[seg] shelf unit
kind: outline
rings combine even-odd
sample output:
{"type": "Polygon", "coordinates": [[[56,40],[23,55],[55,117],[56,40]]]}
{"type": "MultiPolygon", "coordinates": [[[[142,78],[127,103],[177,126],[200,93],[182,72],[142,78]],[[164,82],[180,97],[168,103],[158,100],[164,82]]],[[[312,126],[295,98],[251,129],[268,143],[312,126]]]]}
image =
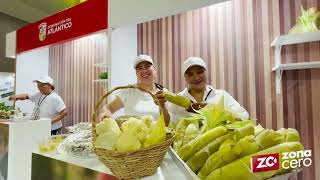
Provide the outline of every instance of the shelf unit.
{"type": "MultiPolygon", "coordinates": [[[[106,79],[100,79],[98,76],[99,73],[106,72],[109,74],[109,67],[107,61],[107,56],[106,56],[102,59],[95,61],[99,63],[97,63],[93,64],[95,69],[97,70],[98,74],[94,74],[96,79],[93,80],[93,82],[95,85],[102,86],[106,89],[104,90],[108,90],[109,77],[106,79]]],[[[108,48],[108,34],[110,33],[109,30],[104,33],[105,37],[102,37],[106,39],[105,43],[108,48]]],[[[107,50],[107,54],[109,53],[107,50]]]]}
{"type": "Polygon", "coordinates": [[[98,63],[94,64],[95,67],[102,68],[107,68],[107,63],[98,63]]]}
{"type": "Polygon", "coordinates": [[[100,79],[96,80],[93,80],[94,83],[107,83],[108,81],[108,79],[100,79]]]}
{"type": "MultiPolygon", "coordinates": [[[[107,71],[108,73],[107,63],[97,63],[93,65],[98,68],[104,68],[106,73],[107,71]]],[[[108,81],[108,79],[97,79],[92,81],[95,83],[103,83],[101,82],[107,83],[108,81]]]]}
{"type": "Polygon", "coordinates": [[[281,64],[278,66],[273,68],[272,71],[283,70],[281,71],[286,70],[304,69],[319,68],[320,68],[320,61],[313,61],[309,62],[293,63],[281,64]]]}
{"type": "Polygon", "coordinates": [[[317,41],[320,41],[320,31],[316,31],[318,32],[311,32],[288,35],[286,35],[280,36],[275,38],[275,39],[270,46],[275,47],[275,67],[271,70],[276,72],[276,92],[277,94],[281,94],[281,86],[282,72],[285,70],[303,69],[320,68],[320,61],[293,63],[281,64],[281,50],[282,46],[287,45],[298,44],[317,41]]]}

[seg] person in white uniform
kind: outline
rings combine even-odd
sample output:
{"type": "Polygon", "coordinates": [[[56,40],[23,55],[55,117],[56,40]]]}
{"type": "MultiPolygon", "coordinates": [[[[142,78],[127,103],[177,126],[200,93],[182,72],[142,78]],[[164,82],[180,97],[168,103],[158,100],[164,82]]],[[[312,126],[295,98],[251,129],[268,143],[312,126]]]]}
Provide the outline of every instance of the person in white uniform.
{"type": "MultiPolygon", "coordinates": [[[[210,103],[211,104],[215,104],[219,101],[222,96],[224,97],[224,104],[227,109],[233,112],[239,116],[243,121],[249,118],[248,112],[227,92],[223,90],[216,89],[211,86],[207,84],[207,67],[205,61],[199,57],[189,57],[182,65],[182,72],[184,76],[187,86],[184,90],[177,94],[186,97],[191,100],[193,109],[199,109],[210,103]]],[[[171,116],[171,120],[177,123],[180,117],[187,117],[191,115],[187,112],[193,111],[191,107],[186,110],[176,105],[170,103],[169,109],[171,116]]]]}
{"type": "MultiPolygon", "coordinates": [[[[111,117],[113,113],[114,113],[123,108],[125,115],[134,115],[140,117],[146,115],[150,115],[155,119],[153,120],[158,120],[160,114],[160,110],[159,105],[162,108],[166,125],[170,124],[169,123],[170,119],[167,109],[165,105],[165,101],[163,97],[159,97],[159,103],[160,104],[156,105],[152,97],[148,94],[138,89],[122,89],[118,90],[116,98],[110,103],[104,106],[103,112],[99,116],[100,120],[105,117],[111,117]]],[[[158,97],[158,91],[163,90],[163,87],[155,82],[156,71],[154,67],[152,58],[147,55],[139,55],[135,60],[133,66],[136,72],[137,82],[135,85],[154,94],[158,97]]]]}
{"type": "Polygon", "coordinates": [[[50,118],[51,120],[51,134],[53,135],[57,134],[61,131],[62,127],[62,123],[61,120],[67,115],[66,106],[63,100],[62,99],[54,90],[55,89],[53,80],[51,77],[47,76],[43,76],[38,79],[33,81],[37,83],[37,85],[39,92],[34,94],[22,94],[10,96],[9,100],[24,100],[28,99],[35,103],[35,105],[32,116],[32,119],[46,118],[50,118]]]}

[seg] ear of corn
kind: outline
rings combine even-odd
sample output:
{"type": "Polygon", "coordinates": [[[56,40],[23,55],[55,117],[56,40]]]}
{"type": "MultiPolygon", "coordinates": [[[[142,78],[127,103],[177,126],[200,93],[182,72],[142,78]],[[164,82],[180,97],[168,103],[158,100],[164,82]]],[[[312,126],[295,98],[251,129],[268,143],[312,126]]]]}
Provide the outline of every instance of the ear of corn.
{"type": "Polygon", "coordinates": [[[185,135],[183,139],[183,144],[186,144],[197,137],[199,134],[200,133],[199,126],[197,123],[192,123],[188,125],[185,131],[185,135]]]}
{"type": "Polygon", "coordinates": [[[284,140],[284,136],[280,133],[276,131],[270,129],[266,129],[258,135],[256,139],[260,146],[260,149],[266,149],[273,146],[277,145],[283,142],[284,140]]]}
{"type": "Polygon", "coordinates": [[[185,132],[186,129],[189,123],[187,122],[189,121],[184,120],[180,120],[177,125],[176,130],[176,138],[173,144],[173,147],[175,151],[177,151],[181,148],[183,144],[183,140],[185,132]]]}
{"type": "Polygon", "coordinates": [[[283,137],[283,142],[298,142],[300,141],[300,137],[298,131],[294,129],[290,128],[286,129],[284,128],[282,128],[277,131],[278,132],[283,135],[284,139],[283,137]]]}
{"type": "Polygon", "coordinates": [[[239,127],[236,131],[230,132],[210,142],[204,147],[193,155],[187,162],[187,165],[195,172],[197,172],[205,163],[211,154],[212,154],[217,151],[222,142],[223,142],[229,139],[238,140],[246,136],[252,135],[254,131],[254,128],[252,124],[247,124],[247,125],[243,127],[239,127]]]}
{"type": "Polygon", "coordinates": [[[196,138],[192,140],[187,144],[182,147],[182,148],[178,150],[178,155],[185,161],[187,160],[194,154],[199,150],[206,146],[208,143],[220,137],[225,134],[226,134],[227,130],[225,127],[221,126],[220,126],[205,132],[206,133],[200,135],[196,138]]]}
{"type": "Polygon", "coordinates": [[[258,135],[265,130],[260,124],[256,126],[255,127],[255,134],[253,135],[257,136],[258,135]]]}
{"type": "Polygon", "coordinates": [[[199,177],[205,177],[214,170],[225,165],[230,162],[231,162],[239,157],[240,153],[237,152],[239,151],[233,151],[233,150],[236,145],[236,141],[232,139],[228,139],[222,143],[218,151],[212,154],[207,160],[205,164],[200,170],[198,174],[199,177]]]}
{"type": "Polygon", "coordinates": [[[241,150],[240,157],[242,157],[248,155],[253,154],[259,151],[260,150],[261,150],[259,145],[257,141],[256,142],[256,137],[254,135],[251,135],[247,136],[242,139],[241,138],[237,144],[241,150]]]}
{"type": "Polygon", "coordinates": [[[241,145],[250,144],[245,142],[249,140],[242,140],[243,138],[252,136],[254,132],[254,128],[252,124],[249,124],[235,131],[221,137],[209,144],[204,148],[200,151],[195,154],[187,163],[192,170],[196,171],[201,168],[199,172],[199,176],[208,175],[212,170],[220,167],[234,160],[241,155],[242,151],[246,151],[248,150],[243,150],[241,145]],[[219,147],[219,153],[214,153],[219,147]],[[218,162],[216,161],[221,160],[226,159],[222,162],[218,162]],[[234,143],[239,142],[240,143],[234,143]],[[215,147],[215,149],[212,148],[215,147]]]}
{"type": "Polygon", "coordinates": [[[187,108],[192,104],[190,100],[187,98],[173,93],[169,91],[164,91],[163,94],[166,100],[172,103],[182,107],[186,109],[187,108]]]}
{"type": "Polygon", "coordinates": [[[207,144],[206,146],[197,152],[187,161],[187,165],[195,172],[201,168],[205,163],[210,156],[212,154],[216,152],[219,148],[222,142],[233,137],[235,133],[231,132],[229,133],[224,135],[207,144]]]}
{"type": "Polygon", "coordinates": [[[251,135],[250,135],[243,138],[238,142],[229,139],[222,143],[218,151],[210,156],[204,165],[200,170],[197,175],[201,178],[205,177],[214,170],[223,166],[241,157],[243,157],[247,155],[253,154],[259,151],[259,146],[256,142],[255,140],[255,136],[251,135]]]}

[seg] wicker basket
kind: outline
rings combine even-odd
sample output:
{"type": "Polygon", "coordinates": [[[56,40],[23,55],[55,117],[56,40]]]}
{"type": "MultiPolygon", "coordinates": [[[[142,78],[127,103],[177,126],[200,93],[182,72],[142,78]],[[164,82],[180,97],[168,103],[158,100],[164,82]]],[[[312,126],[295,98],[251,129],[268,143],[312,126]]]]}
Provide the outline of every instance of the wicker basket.
{"type": "MultiPolygon", "coordinates": [[[[132,179],[139,178],[152,175],[156,173],[157,169],[160,165],[169,147],[174,140],[174,134],[167,134],[166,140],[162,143],[145,148],[143,148],[133,152],[117,152],[100,148],[93,148],[99,160],[112,171],[113,174],[119,178],[124,179],[132,179]]],[[[95,128],[97,122],[96,117],[96,113],[103,100],[116,90],[122,89],[135,88],[145,92],[151,95],[156,103],[158,100],[153,94],[138,87],[134,86],[124,86],[122,87],[118,87],[112,90],[103,96],[95,106],[95,110],[92,117],[92,124],[93,142],[97,136],[95,128]]],[[[160,108],[161,112],[163,110],[160,108]]]]}

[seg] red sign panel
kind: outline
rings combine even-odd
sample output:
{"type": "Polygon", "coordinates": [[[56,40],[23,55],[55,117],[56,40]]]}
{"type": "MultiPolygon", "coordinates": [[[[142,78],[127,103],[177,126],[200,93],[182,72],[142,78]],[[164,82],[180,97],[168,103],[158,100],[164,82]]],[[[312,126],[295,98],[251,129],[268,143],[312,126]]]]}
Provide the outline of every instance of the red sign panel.
{"type": "Polygon", "coordinates": [[[65,41],[72,39],[103,30],[108,28],[108,0],[88,0],[80,4],[34,23],[28,25],[22,28],[17,30],[17,48],[16,50],[17,54],[22,52],[41,47],[65,41]]]}
{"type": "Polygon", "coordinates": [[[279,169],[279,163],[280,165],[279,158],[279,154],[277,153],[275,154],[270,154],[255,156],[251,158],[251,166],[252,172],[259,172],[264,171],[275,170],[279,169]]]}

